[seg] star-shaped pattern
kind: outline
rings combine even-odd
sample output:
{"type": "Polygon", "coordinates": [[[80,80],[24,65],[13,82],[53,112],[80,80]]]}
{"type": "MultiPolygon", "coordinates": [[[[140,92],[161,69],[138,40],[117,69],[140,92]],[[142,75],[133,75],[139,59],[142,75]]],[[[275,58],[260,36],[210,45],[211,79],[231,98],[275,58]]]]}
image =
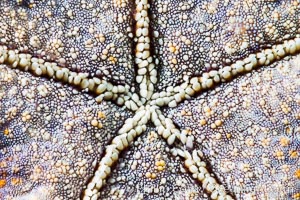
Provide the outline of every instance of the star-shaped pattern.
{"type": "MultiPolygon", "coordinates": [[[[0,51],[2,89],[1,94],[5,106],[1,112],[3,118],[2,155],[3,177],[0,181],[2,198],[39,199],[55,199],[150,198],[151,194],[159,198],[170,196],[174,198],[217,199],[238,199],[273,198],[299,198],[299,103],[299,65],[300,37],[295,30],[299,27],[298,2],[253,5],[262,10],[272,10],[271,17],[277,22],[266,24],[258,18],[249,18],[257,27],[265,25],[265,36],[253,32],[255,41],[246,33],[248,22],[244,24],[239,21],[239,3],[224,3],[237,9],[232,11],[217,6],[219,2],[180,2],[177,9],[167,5],[173,2],[149,2],[145,0],[130,1],[109,1],[70,3],[65,5],[51,1],[34,2],[29,1],[3,2],[2,11],[8,12],[3,18],[2,44],[0,51]],[[184,26],[194,25],[181,32],[176,31],[176,26],[167,26],[164,20],[169,17],[168,12],[173,9],[184,11],[178,15],[184,26]],[[52,22],[56,22],[58,35],[49,39],[45,35],[38,37],[52,22]],[[213,28],[225,22],[218,21],[226,14],[231,25],[219,32],[213,28]],[[20,45],[26,37],[31,47],[39,49],[46,40],[44,51],[27,52],[29,47],[20,45]],[[93,24],[89,26],[84,21],[90,8],[94,17],[93,24]],[[126,28],[127,33],[111,34],[112,29],[123,29],[127,22],[133,25],[126,28]],[[16,48],[9,42],[11,27],[15,27],[14,34],[16,48]],[[75,45],[84,41],[85,50],[81,53],[75,45]],[[83,18],[83,26],[76,24],[75,16],[83,18]],[[291,16],[279,15],[280,10],[289,10],[291,16]],[[223,39],[218,43],[208,43],[214,37],[223,39]],[[263,175],[266,168],[273,174],[271,178],[263,175]],[[87,31],[95,37],[91,39],[79,31],[87,31]],[[266,191],[273,183],[277,193],[266,191]],[[106,26],[110,21],[119,22],[115,27],[106,26]],[[213,52],[207,58],[203,57],[205,50],[213,52]],[[133,12],[132,19],[127,16],[129,7],[133,12]],[[97,66],[97,60],[105,60],[104,65],[97,66]],[[274,153],[270,155],[270,144],[275,146],[274,153]],[[75,189],[69,188],[75,181],[79,181],[75,189]],[[223,45],[223,50],[215,51],[219,44],[223,45]],[[131,39],[133,47],[125,47],[131,39]],[[270,44],[264,48],[262,39],[270,44]],[[19,188],[19,192],[13,192],[10,188],[19,188]],[[67,16],[61,17],[59,11],[63,11],[67,16]],[[39,14],[43,16],[42,20],[35,19],[39,14]],[[77,65],[91,65],[87,69],[77,65]],[[189,38],[189,33],[200,35],[189,38]],[[208,10],[201,15],[199,9],[208,10]],[[104,42],[116,40],[117,44],[104,42]],[[15,10],[9,11],[10,6],[15,6],[15,10]],[[188,17],[184,10],[191,10],[188,17]],[[237,30],[232,30],[236,26],[243,26],[237,30]],[[197,49],[199,40],[203,46],[197,49]],[[285,132],[279,136],[276,130],[285,132]],[[195,48],[183,47],[193,44],[195,48]],[[104,14],[113,14],[113,19],[104,14]],[[15,20],[16,15],[20,17],[21,21],[15,20]],[[79,6],[83,10],[75,13],[79,6]],[[216,14],[206,18],[206,14],[216,14]],[[189,66],[189,61],[197,66],[189,66]],[[164,41],[165,35],[171,38],[164,41]],[[156,164],[153,170],[150,163],[156,164]],[[107,34],[98,33],[99,29],[107,34]],[[221,57],[222,61],[212,57],[221,57]],[[28,165],[34,168],[27,170],[28,165]],[[261,149],[257,143],[266,149],[261,149]],[[63,27],[67,27],[67,34],[63,27]],[[195,19],[190,21],[192,15],[195,19]]],[[[245,1],[249,15],[254,12],[245,1]]]]}

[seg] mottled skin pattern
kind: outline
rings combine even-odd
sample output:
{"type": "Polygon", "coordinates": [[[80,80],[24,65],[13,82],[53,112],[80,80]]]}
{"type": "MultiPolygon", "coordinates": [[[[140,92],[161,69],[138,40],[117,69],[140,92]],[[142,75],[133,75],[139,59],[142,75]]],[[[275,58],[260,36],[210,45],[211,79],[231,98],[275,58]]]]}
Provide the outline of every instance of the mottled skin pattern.
{"type": "MultiPolygon", "coordinates": [[[[160,108],[163,114],[173,120],[179,130],[188,136],[193,136],[192,144],[184,146],[187,150],[200,149],[203,153],[203,158],[218,181],[234,199],[300,199],[300,55],[294,54],[275,61],[270,65],[264,66],[217,85],[213,88],[196,94],[173,108],[166,106],[160,108]]],[[[134,112],[109,100],[98,103],[90,92],[52,79],[36,76],[32,73],[13,68],[7,64],[0,64],[0,199],[80,199],[105,150],[127,119],[134,116],[134,112]]],[[[247,0],[242,1],[194,0],[184,1],[176,0],[150,1],[151,52],[156,61],[158,83],[154,86],[157,93],[214,69],[219,69],[243,59],[248,55],[299,36],[300,32],[300,4],[298,0],[259,1],[247,0]]],[[[114,84],[129,85],[131,92],[139,91],[135,78],[138,74],[134,60],[135,47],[134,20],[135,8],[134,1],[124,0],[16,0],[0,0],[0,43],[11,49],[15,49],[58,64],[75,72],[88,72],[90,77],[98,77],[114,84]]],[[[179,141],[170,146],[157,132],[155,125],[149,121],[146,129],[120,156],[104,186],[100,191],[100,199],[210,199],[210,195],[188,172],[181,159],[173,149],[180,146],[179,141]]]]}

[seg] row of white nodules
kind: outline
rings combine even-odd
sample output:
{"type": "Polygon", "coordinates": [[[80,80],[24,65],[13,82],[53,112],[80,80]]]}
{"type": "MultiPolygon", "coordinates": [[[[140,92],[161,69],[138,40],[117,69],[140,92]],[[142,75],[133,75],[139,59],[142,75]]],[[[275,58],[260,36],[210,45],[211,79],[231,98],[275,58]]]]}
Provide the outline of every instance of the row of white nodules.
{"type": "Polygon", "coordinates": [[[168,145],[172,145],[176,140],[180,141],[183,146],[187,148],[191,149],[193,148],[194,136],[192,135],[187,135],[186,132],[180,130],[176,128],[173,122],[170,118],[166,118],[159,109],[159,107],[155,106],[151,106],[151,120],[153,124],[157,127],[157,130],[158,134],[162,136],[167,141],[168,145]]]}
{"type": "Polygon", "coordinates": [[[95,101],[100,102],[103,100],[115,100],[117,104],[122,105],[129,99],[132,97],[127,96],[129,90],[129,86],[124,86],[120,85],[114,86],[110,83],[106,81],[95,77],[93,78],[88,78],[88,73],[78,73],[70,71],[68,68],[63,68],[57,65],[57,63],[51,62],[46,62],[42,59],[33,57],[29,54],[20,53],[16,50],[8,50],[6,46],[0,46],[0,64],[7,63],[12,68],[18,68],[24,71],[31,71],[37,76],[43,76],[55,79],[79,87],[84,90],[90,91],[98,95],[95,101]]]}
{"type": "Polygon", "coordinates": [[[150,99],[152,95],[154,90],[154,86],[157,82],[157,72],[154,64],[153,58],[150,54],[150,47],[149,26],[149,22],[148,11],[149,5],[147,0],[136,0],[136,15],[135,13],[136,29],[135,40],[136,43],[135,62],[138,66],[136,80],[139,85],[140,92],[139,93],[142,98],[150,99]]]}
{"type": "MultiPolygon", "coordinates": [[[[156,76],[157,72],[154,68],[154,64],[148,61],[153,59],[150,56],[148,60],[143,60],[137,57],[136,60],[140,69],[139,74],[136,79],[140,84],[140,90],[141,96],[151,98],[150,106],[151,105],[175,107],[180,102],[186,99],[188,99],[196,93],[202,90],[211,88],[219,82],[228,80],[239,74],[251,71],[253,69],[262,66],[268,65],[276,60],[288,55],[291,55],[300,51],[300,36],[297,35],[296,39],[286,40],[283,44],[275,45],[270,49],[266,49],[258,53],[249,55],[248,57],[229,66],[224,67],[219,70],[213,70],[208,73],[203,73],[202,77],[194,77],[188,80],[179,86],[169,86],[166,91],[152,94],[153,92],[153,85],[157,80],[156,76]],[[150,72],[150,80],[156,80],[151,82],[146,74],[143,74],[145,70],[150,72]],[[145,63],[148,63],[145,68],[143,63],[145,63]]],[[[33,57],[29,54],[20,53],[16,50],[8,50],[6,46],[0,46],[0,63],[8,63],[10,67],[15,68],[17,67],[25,71],[31,71],[38,76],[47,76],[54,79],[60,80],[93,92],[97,94],[96,101],[100,103],[103,99],[108,100],[115,100],[118,105],[124,105],[135,112],[142,104],[138,96],[139,95],[129,93],[129,86],[123,86],[121,85],[115,86],[105,81],[98,78],[88,78],[88,73],[81,73],[71,72],[69,69],[60,67],[55,62],[46,62],[42,59],[33,57]]],[[[141,52],[137,51],[137,55],[144,54],[147,50],[140,48],[141,52]]],[[[145,26],[148,24],[145,19],[140,16],[135,19],[143,20],[145,26]]],[[[145,38],[149,41],[149,37],[140,36],[138,39],[145,38]]],[[[144,9],[144,4],[140,2],[138,5],[142,5],[144,9]]],[[[144,30],[144,28],[139,28],[138,30],[144,30]]],[[[143,43],[144,47],[148,43],[143,43]]]]}
{"type": "Polygon", "coordinates": [[[177,149],[177,153],[185,159],[184,163],[186,168],[192,173],[192,177],[196,179],[200,182],[202,183],[202,187],[210,194],[211,199],[218,200],[232,200],[233,198],[229,195],[226,192],[226,190],[224,186],[220,185],[212,175],[207,171],[205,162],[201,161],[202,153],[202,152],[195,150],[192,152],[192,156],[189,152],[180,150],[181,149],[177,149]]]}
{"type": "Polygon", "coordinates": [[[158,93],[154,93],[151,98],[152,100],[150,105],[154,105],[161,106],[167,105],[170,107],[176,107],[178,103],[190,98],[200,91],[211,88],[220,82],[224,82],[231,79],[236,76],[243,73],[249,72],[256,68],[268,65],[275,61],[280,59],[286,56],[294,54],[300,52],[300,36],[296,35],[298,36],[294,39],[288,40],[282,44],[274,45],[272,48],[263,50],[260,52],[255,54],[251,54],[244,59],[236,62],[230,66],[226,66],[218,70],[213,70],[207,73],[203,73],[201,77],[194,77],[190,79],[185,80],[186,82],[180,85],[175,87],[169,86],[165,91],[158,93]]]}
{"type": "MultiPolygon", "coordinates": [[[[174,125],[171,119],[164,117],[157,106],[151,106],[147,105],[139,108],[134,117],[126,120],[123,126],[118,133],[119,135],[114,138],[111,143],[106,149],[104,157],[102,158],[96,171],[91,181],[88,185],[85,191],[83,200],[96,199],[99,197],[99,192],[101,188],[106,182],[106,178],[110,175],[112,165],[119,159],[119,154],[133,142],[136,137],[146,130],[146,125],[150,119],[158,129],[158,133],[166,139],[168,144],[171,145],[174,143],[176,138],[181,138],[181,133],[174,125]]],[[[227,195],[223,186],[219,185],[206,169],[206,164],[199,158],[199,152],[195,151],[193,152],[192,157],[188,152],[177,149],[177,154],[185,158],[185,165],[193,175],[193,177],[199,180],[204,188],[210,193],[213,199],[233,199],[228,195],[227,195]]]]}
{"type": "Polygon", "coordinates": [[[113,139],[111,143],[106,149],[104,157],[102,158],[96,171],[84,194],[84,200],[93,199],[97,199],[99,195],[99,191],[104,184],[106,179],[111,172],[111,166],[116,162],[118,158],[120,153],[132,143],[136,137],[146,130],[146,125],[150,119],[159,129],[163,129],[163,132],[169,131],[166,133],[161,133],[170,145],[174,143],[176,137],[179,133],[179,130],[177,130],[170,119],[164,117],[159,110],[157,106],[148,106],[141,106],[133,117],[126,120],[122,128],[118,131],[118,135],[113,139]],[[172,131],[173,134],[171,134],[171,129],[172,131]]]}
{"type": "Polygon", "coordinates": [[[91,199],[94,200],[98,199],[99,195],[99,191],[105,183],[107,178],[111,172],[111,168],[114,163],[118,160],[119,154],[133,142],[135,138],[141,134],[142,132],[146,130],[146,125],[150,118],[151,113],[150,112],[149,106],[144,107],[142,106],[136,113],[134,117],[126,120],[123,126],[119,131],[117,136],[113,138],[112,142],[106,149],[104,157],[102,158],[96,171],[92,179],[88,185],[86,191],[85,189],[83,200],[87,200],[91,199]]]}

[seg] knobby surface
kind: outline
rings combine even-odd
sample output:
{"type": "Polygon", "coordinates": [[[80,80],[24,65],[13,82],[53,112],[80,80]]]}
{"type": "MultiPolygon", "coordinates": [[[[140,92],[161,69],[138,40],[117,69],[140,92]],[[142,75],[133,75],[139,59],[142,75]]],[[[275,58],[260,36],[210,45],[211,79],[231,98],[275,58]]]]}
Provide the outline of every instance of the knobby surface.
{"type": "Polygon", "coordinates": [[[221,0],[135,0],[0,0],[0,199],[36,199],[40,200],[81,199],[200,199],[300,199],[300,54],[300,0],[221,0]]]}

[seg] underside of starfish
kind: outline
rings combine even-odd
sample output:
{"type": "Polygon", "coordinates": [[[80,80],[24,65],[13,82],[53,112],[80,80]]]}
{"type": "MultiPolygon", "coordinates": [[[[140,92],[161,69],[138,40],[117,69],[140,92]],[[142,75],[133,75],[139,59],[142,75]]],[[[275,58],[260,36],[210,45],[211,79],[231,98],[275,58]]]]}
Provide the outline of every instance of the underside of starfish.
{"type": "Polygon", "coordinates": [[[64,0],[1,0],[0,5],[0,199],[56,200],[75,199],[89,200],[104,199],[216,199],[220,200],[243,199],[247,200],[272,199],[300,199],[300,2],[296,0],[260,1],[246,0],[242,1],[196,0],[179,1],[175,0],[64,0]]]}

